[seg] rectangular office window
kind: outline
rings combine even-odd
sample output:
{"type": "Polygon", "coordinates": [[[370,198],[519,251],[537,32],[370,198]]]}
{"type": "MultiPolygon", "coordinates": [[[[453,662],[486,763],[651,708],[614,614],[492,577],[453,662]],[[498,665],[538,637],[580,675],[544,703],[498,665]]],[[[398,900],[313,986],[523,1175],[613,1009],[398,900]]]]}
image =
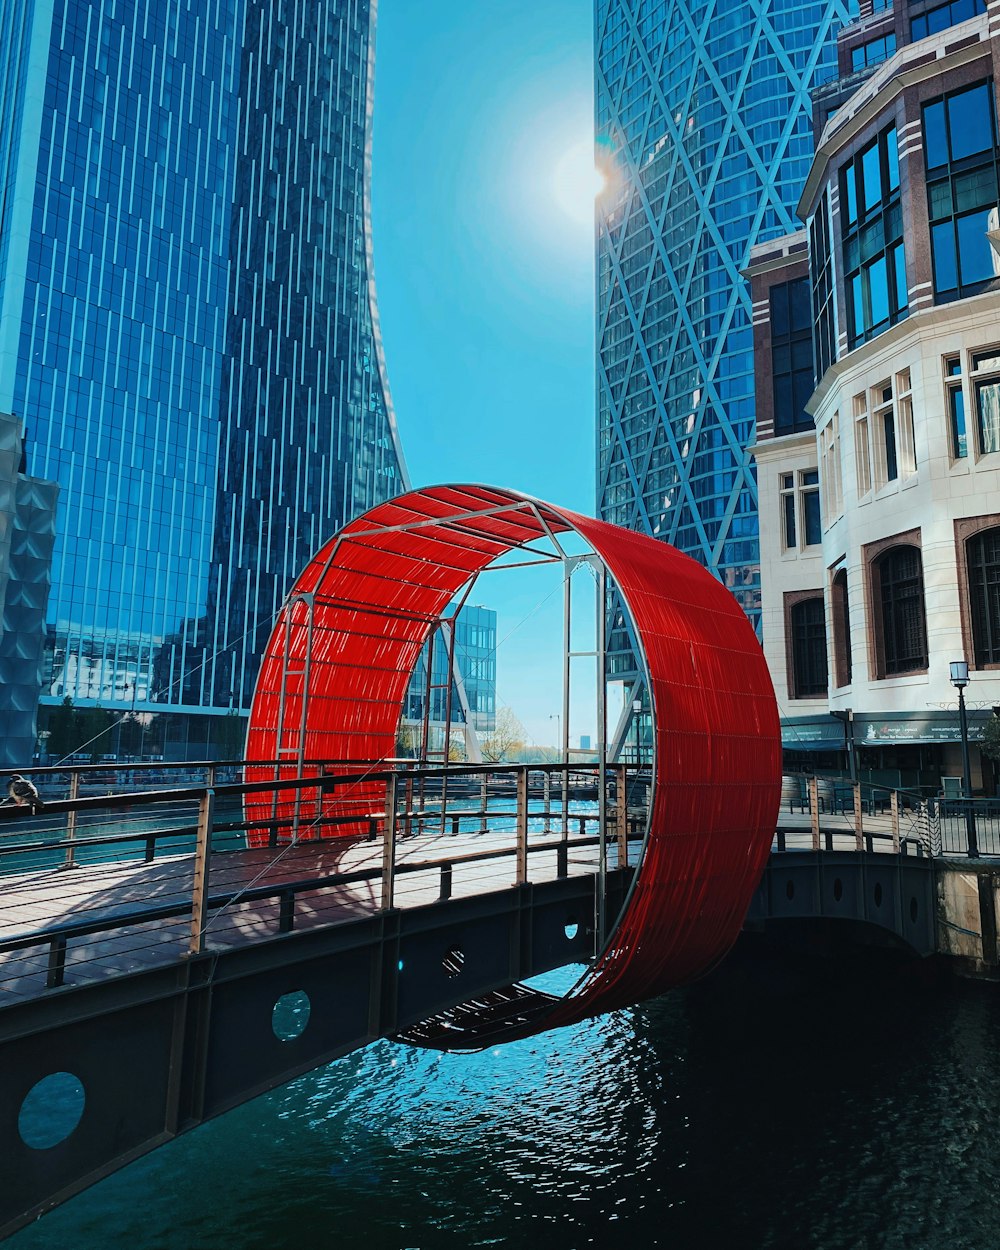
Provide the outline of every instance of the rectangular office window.
{"type": "Polygon", "coordinates": [[[828,194],[825,190],[815,214],[809,224],[810,248],[810,272],[812,280],[814,382],[819,383],[826,371],[836,359],[836,334],[834,310],[834,281],[828,194]]]}
{"type": "Polygon", "coordinates": [[[783,523],[783,545],[786,550],[793,550],[797,547],[796,524],[796,505],[793,474],[781,474],[781,487],[780,494],[783,523]]]}
{"type": "Polygon", "coordinates": [[[896,400],[898,459],[900,477],[904,482],[917,472],[917,464],[910,377],[910,370],[906,369],[895,375],[894,391],[896,400]]]}
{"type": "Polygon", "coordinates": [[[874,142],[853,158],[840,170],[841,202],[848,206],[843,221],[843,255],[847,296],[846,325],[850,348],[873,337],[906,316],[908,309],[908,298],[899,177],[897,134],[894,123],[882,131],[874,142]]]}
{"type": "Polygon", "coordinates": [[[843,500],[840,438],[839,427],[839,413],[834,413],[832,418],[819,432],[820,458],[823,513],[831,524],[843,514],[843,500]]]}
{"type": "Polygon", "coordinates": [[[872,484],[871,475],[871,462],[869,442],[869,427],[865,395],[861,395],[854,398],[855,442],[858,496],[862,497],[870,492],[872,484]]]}
{"type": "Polygon", "coordinates": [[[951,435],[951,450],[953,458],[964,458],[968,456],[964,396],[961,387],[952,387],[948,389],[951,435]]]}
{"type": "Polygon", "coordinates": [[[871,390],[871,433],[873,442],[872,455],[875,489],[879,490],[900,480],[906,480],[916,472],[916,460],[910,385],[910,369],[904,369],[895,375],[895,380],[883,382],[871,390]]]}
{"type": "Polygon", "coordinates": [[[923,125],[935,301],[945,302],[978,293],[992,284],[1000,269],[986,232],[998,226],[1000,156],[997,149],[997,126],[991,78],[928,102],[923,108],[923,125]]]}
{"type": "Polygon", "coordinates": [[[814,375],[810,291],[808,276],[772,286],[769,293],[772,373],[774,402],[774,427],[776,436],[812,428],[812,418],[804,410],[813,390],[814,375]]]}
{"type": "Polygon", "coordinates": [[[867,42],[851,50],[852,71],[856,72],[861,69],[875,65],[885,60],[895,52],[896,48],[895,33],[890,34],[867,42]]]}
{"type": "Polygon", "coordinates": [[[873,415],[875,487],[879,489],[891,482],[896,480],[898,476],[895,422],[891,385],[885,384],[874,388],[872,393],[873,415]]]}
{"type": "Polygon", "coordinates": [[[816,546],[822,542],[822,532],[818,470],[805,470],[800,474],[800,485],[802,520],[805,546],[816,546]]]}
{"type": "Polygon", "coordinates": [[[973,353],[971,373],[975,398],[976,432],[979,456],[1000,452],[1000,348],[973,353]]]}
{"type": "Polygon", "coordinates": [[[916,41],[949,28],[972,17],[986,12],[986,0],[952,0],[952,2],[939,5],[912,19],[911,26],[911,41],[916,41]]]}
{"type": "Polygon", "coordinates": [[[976,433],[979,455],[985,455],[1000,451],[1000,347],[973,353],[971,367],[975,398],[976,433]]]}
{"type": "Polygon", "coordinates": [[[968,454],[966,427],[965,401],[962,380],[961,357],[955,356],[945,358],[946,395],[949,430],[950,453],[953,460],[964,459],[968,454]]]}

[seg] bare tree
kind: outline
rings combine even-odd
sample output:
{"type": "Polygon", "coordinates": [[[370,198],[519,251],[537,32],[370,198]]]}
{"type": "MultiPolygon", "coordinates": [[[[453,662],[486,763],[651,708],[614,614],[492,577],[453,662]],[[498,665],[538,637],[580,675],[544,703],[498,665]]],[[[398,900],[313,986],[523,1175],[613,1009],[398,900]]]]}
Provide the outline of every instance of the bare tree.
{"type": "Polygon", "coordinates": [[[511,709],[505,706],[499,710],[496,716],[494,729],[481,740],[481,752],[484,763],[498,763],[509,762],[517,758],[524,750],[526,733],[523,726],[511,709]]]}

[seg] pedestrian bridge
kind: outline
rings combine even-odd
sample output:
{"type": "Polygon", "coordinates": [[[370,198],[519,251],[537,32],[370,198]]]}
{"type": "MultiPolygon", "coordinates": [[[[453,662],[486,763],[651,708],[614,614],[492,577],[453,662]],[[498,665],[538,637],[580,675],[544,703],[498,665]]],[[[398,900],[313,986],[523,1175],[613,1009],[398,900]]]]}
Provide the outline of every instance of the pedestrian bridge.
{"type": "MultiPolygon", "coordinates": [[[[0,937],[0,1137],[9,1182],[0,1189],[0,1225],[9,1231],[99,1177],[200,1122],[382,1036],[440,1048],[486,1046],[553,1007],[534,979],[566,964],[593,965],[609,918],[619,913],[635,879],[649,814],[650,771],[625,764],[607,768],[602,785],[596,763],[433,768],[385,761],[367,767],[317,764],[304,781],[247,781],[260,765],[80,770],[36,775],[47,803],[38,814],[0,807],[0,859],[5,899],[0,937]],[[289,838],[295,821],[323,788],[351,786],[355,777],[380,788],[384,801],[367,812],[367,827],[347,837],[289,838]],[[265,793],[278,813],[247,819],[265,793]]],[[[912,796],[858,786],[859,820],[852,804],[811,808],[807,801],[783,804],[764,876],[750,903],[750,924],[822,916],[867,925],[871,939],[905,944],[922,955],[934,950],[934,864],[952,846],[959,853],[962,824],[912,796]]]]}
{"type": "Polygon", "coordinates": [[[108,794],[89,792],[79,772],[36,813],[0,807],[6,894],[0,950],[0,1144],[5,1168],[0,1227],[8,1230],[141,1153],[269,1088],[381,1036],[452,1051],[528,1036],[647,999],[699,976],[725,956],[747,916],[828,908],[923,951],[934,926],[926,841],[909,835],[897,803],[881,856],[856,795],[851,856],[826,884],[821,837],[818,804],[792,818],[784,839],[808,836],[812,887],[765,870],[778,822],[781,755],[777,708],[759,644],[735,597],[694,562],[663,543],[500,488],[445,485],[407,493],[352,521],[311,559],[286,601],[264,654],[251,712],[244,763],[156,792],[133,773],[108,794]],[[467,735],[467,766],[450,763],[456,618],[480,575],[528,563],[561,571],[564,591],[562,750],[552,767],[478,767],[475,735],[467,735]],[[418,766],[394,759],[407,691],[420,655],[440,633],[448,645],[443,744],[435,764],[429,733],[430,676],[418,766]],[[573,760],[569,750],[571,662],[583,655],[594,668],[595,761],[573,760]],[[618,729],[608,726],[609,626],[633,673],[618,729]],[[572,639],[574,582],[593,591],[594,644],[582,649],[572,639]],[[569,963],[582,966],[581,978],[563,997],[546,992],[536,978],[569,963]],[[632,710],[650,729],[634,766],[619,761],[632,710]],[[876,900],[892,888],[900,895],[891,912],[876,900]]]}

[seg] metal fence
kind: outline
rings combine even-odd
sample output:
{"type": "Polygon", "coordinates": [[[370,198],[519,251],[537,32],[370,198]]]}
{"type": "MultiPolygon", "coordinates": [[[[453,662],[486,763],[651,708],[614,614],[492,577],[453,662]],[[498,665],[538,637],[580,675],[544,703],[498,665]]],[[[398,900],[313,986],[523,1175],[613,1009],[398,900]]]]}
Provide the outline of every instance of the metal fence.
{"type": "MultiPolygon", "coordinates": [[[[522,885],[635,865],[648,820],[652,776],[636,765],[556,764],[428,767],[414,761],[338,762],[332,775],[322,761],[310,764],[308,777],[287,777],[287,763],[217,764],[119,767],[111,765],[33,771],[42,801],[38,807],[0,806],[0,868],[4,900],[0,915],[0,991],[13,997],[184,958],[188,954],[369,915],[522,885]],[[329,789],[341,797],[355,785],[376,798],[365,810],[362,831],[346,837],[327,803],[329,789]]],[[[850,850],[928,856],[1000,853],[1000,800],[942,800],[871,784],[797,775],[785,777],[774,850],[850,850]]]]}
{"type": "MultiPolygon", "coordinates": [[[[649,773],[626,765],[602,769],[595,764],[470,767],[431,768],[399,762],[356,763],[356,773],[345,772],[342,760],[333,781],[339,795],[355,783],[382,795],[361,836],[343,837],[326,825],[323,802],[316,799],[322,764],[300,779],[250,780],[242,763],[147,769],[84,768],[33,773],[43,802],[38,807],[0,807],[0,864],[5,898],[0,920],[0,990],[19,996],[99,977],[116,975],[199,952],[383,911],[628,865],[631,844],[645,836],[650,792],[649,773]],[[248,818],[266,797],[281,794],[283,815],[265,822],[248,818]]],[[[252,765],[254,777],[265,767],[279,774],[288,764],[252,765]]]]}
{"type": "Polygon", "coordinates": [[[791,774],[783,778],[782,813],[776,839],[776,849],[783,850],[808,845],[810,849],[845,849],[852,843],[857,850],[890,850],[898,853],[937,856],[1000,856],[1000,798],[955,798],[929,797],[916,792],[828,777],[791,774]],[[801,822],[790,819],[796,816],[808,818],[809,828],[804,835],[801,822]]]}
{"type": "Polygon", "coordinates": [[[940,852],[940,840],[931,803],[919,794],[861,782],[852,782],[827,777],[792,774],[783,778],[782,807],[774,847],[779,852],[793,849],[879,851],[907,855],[932,855],[940,852]],[[796,821],[795,816],[808,818],[796,821]]]}

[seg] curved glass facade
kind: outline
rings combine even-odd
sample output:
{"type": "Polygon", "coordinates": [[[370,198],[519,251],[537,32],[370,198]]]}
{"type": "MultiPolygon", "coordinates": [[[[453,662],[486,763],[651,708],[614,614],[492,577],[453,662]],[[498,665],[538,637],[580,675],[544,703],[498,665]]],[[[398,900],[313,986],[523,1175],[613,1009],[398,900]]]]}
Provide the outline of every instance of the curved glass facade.
{"type": "Polygon", "coordinates": [[[13,6],[3,108],[19,122],[0,142],[0,173],[5,174],[4,229],[24,244],[7,248],[0,274],[0,405],[25,419],[29,471],[61,483],[60,510],[47,629],[47,699],[120,710],[197,712],[178,721],[171,753],[198,752],[209,740],[199,720],[248,706],[261,650],[284,594],[309,555],[346,520],[406,486],[381,354],[371,277],[368,201],[375,4],[317,0],[222,0],[207,6],[132,0],[40,0],[13,6]]]}
{"type": "MultiPolygon", "coordinates": [[[[603,197],[598,226],[598,515],[669,541],[711,569],[732,591],[760,632],[760,580],[756,482],[747,450],[755,437],[750,293],[741,272],[755,243],[802,228],[793,213],[813,155],[809,87],[836,66],[835,30],[853,15],[842,0],[784,0],[765,7],[742,0],[596,0],[596,133],[613,172],[612,189],[603,197]]],[[[612,632],[613,666],[623,677],[632,671],[626,636],[612,632]]]]}

